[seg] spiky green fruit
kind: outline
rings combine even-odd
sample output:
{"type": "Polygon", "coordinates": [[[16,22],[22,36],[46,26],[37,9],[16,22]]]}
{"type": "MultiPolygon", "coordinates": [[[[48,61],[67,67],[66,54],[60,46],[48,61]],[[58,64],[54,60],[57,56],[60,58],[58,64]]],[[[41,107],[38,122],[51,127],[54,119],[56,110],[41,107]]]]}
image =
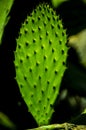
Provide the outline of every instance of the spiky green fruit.
{"type": "Polygon", "coordinates": [[[59,20],[59,18],[53,10],[53,9],[48,6],[50,5],[45,4],[41,4],[43,5],[39,5],[32,13],[30,17],[29,15],[20,29],[20,34],[17,40],[17,45],[15,53],[15,60],[14,62],[16,70],[16,80],[19,86],[19,88],[23,98],[27,105],[29,110],[35,119],[38,124],[38,125],[42,125],[49,124],[49,122],[54,111],[53,105],[54,105],[57,96],[58,96],[60,85],[62,78],[63,75],[66,68],[65,62],[66,62],[68,47],[67,49],[66,42],[67,38],[65,30],[63,28],[61,20],[59,20]]]}

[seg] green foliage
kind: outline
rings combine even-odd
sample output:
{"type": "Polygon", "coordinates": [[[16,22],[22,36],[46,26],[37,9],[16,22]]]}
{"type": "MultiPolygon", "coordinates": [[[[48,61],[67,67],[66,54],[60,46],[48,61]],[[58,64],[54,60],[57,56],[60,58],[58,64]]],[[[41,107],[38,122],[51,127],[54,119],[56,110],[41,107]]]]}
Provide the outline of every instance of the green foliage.
{"type": "Polygon", "coordinates": [[[50,5],[45,4],[41,4],[43,5],[39,5],[36,9],[35,8],[31,15],[27,17],[20,30],[19,36],[17,40],[17,45],[15,53],[15,61],[14,61],[16,73],[16,80],[23,98],[26,103],[28,107],[28,111],[32,114],[36,121],[39,126],[42,125],[49,124],[52,115],[54,111],[54,104],[57,97],[59,93],[59,90],[61,82],[64,72],[66,68],[66,63],[67,53],[68,49],[66,45],[67,39],[66,32],[63,28],[61,20],[59,20],[59,18],[53,10],[53,9],[48,6],[50,5]]]}
{"type": "Polygon", "coordinates": [[[9,130],[16,130],[16,127],[14,123],[10,120],[8,116],[1,112],[0,113],[0,125],[1,125],[8,129],[9,127],[9,130]]]}
{"type": "Polygon", "coordinates": [[[8,15],[12,6],[12,5],[14,1],[15,0],[0,0],[0,45],[1,43],[2,38],[4,30],[4,29],[10,17],[8,15]]]}
{"type": "Polygon", "coordinates": [[[69,46],[73,47],[76,51],[79,58],[79,61],[82,66],[86,68],[86,29],[83,30],[76,34],[69,37],[69,43],[68,41],[69,46]]]}
{"type": "Polygon", "coordinates": [[[61,4],[64,2],[69,1],[67,0],[51,0],[53,7],[56,8],[61,4]]]}

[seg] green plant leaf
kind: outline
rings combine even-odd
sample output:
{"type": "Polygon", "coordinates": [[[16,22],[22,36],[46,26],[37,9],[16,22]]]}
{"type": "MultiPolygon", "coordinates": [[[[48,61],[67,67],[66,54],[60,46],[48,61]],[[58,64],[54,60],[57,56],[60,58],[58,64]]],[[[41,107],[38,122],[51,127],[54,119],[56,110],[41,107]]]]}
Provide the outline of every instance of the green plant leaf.
{"type": "Polygon", "coordinates": [[[4,126],[5,128],[9,128],[9,130],[16,130],[16,126],[15,125],[9,118],[9,117],[2,112],[0,112],[0,125],[4,126]]]}
{"type": "Polygon", "coordinates": [[[69,1],[67,0],[51,0],[53,7],[56,8],[61,4],[64,2],[69,1]]]}
{"type": "Polygon", "coordinates": [[[66,31],[63,29],[62,22],[51,7],[50,6],[46,4],[41,4],[43,5],[39,5],[36,9],[34,9],[31,15],[27,17],[20,30],[19,36],[17,40],[17,45],[15,53],[15,61],[14,61],[16,72],[16,80],[19,86],[20,91],[24,100],[26,103],[28,107],[29,113],[30,111],[39,126],[42,125],[49,124],[52,115],[54,111],[54,104],[57,97],[59,93],[60,84],[65,70],[66,68],[66,61],[68,48],[66,45],[67,40],[66,31]]]}
{"type": "Polygon", "coordinates": [[[4,30],[5,27],[10,17],[8,15],[12,6],[12,5],[14,1],[15,0],[0,0],[0,45],[1,43],[4,30]]]}
{"type": "Polygon", "coordinates": [[[69,43],[68,41],[69,46],[74,48],[77,53],[79,59],[79,63],[85,68],[86,68],[86,29],[83,30],[76,34],[69,37],[69,43]]]}

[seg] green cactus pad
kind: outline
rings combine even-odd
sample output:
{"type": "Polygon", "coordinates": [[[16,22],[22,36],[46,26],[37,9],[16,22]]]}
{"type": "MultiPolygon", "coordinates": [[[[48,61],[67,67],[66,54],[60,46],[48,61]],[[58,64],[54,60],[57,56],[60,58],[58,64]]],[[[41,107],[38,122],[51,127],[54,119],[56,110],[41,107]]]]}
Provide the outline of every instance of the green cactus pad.
{"type": "Polygon", "coordinates": [[[59,20],[59,18],[53,10],[53,9],[48,6],[50,5],[45,4],[41,4],[43,5],[40,5],[33,11],[31,15],[27,17],[20,30],[19,36],[17,40],[17,45],[15,53],[15,61],[14,61],[16,73],[16,80],[19,86],[20,91],[24,100],[26,103],[28,107],[29,112],[32,114],[36,121],[38,125],[42,125],[49,124],[52,115],[54,111],[53,107],[57,96],[58,96],[60,85],[62,78],[63,75],[66,68],[66,64],[65,66],[66,61],[68,48],[67,49],[66,42],[67,38],[65,30],[63,28],[61,20],[59,20]]]}

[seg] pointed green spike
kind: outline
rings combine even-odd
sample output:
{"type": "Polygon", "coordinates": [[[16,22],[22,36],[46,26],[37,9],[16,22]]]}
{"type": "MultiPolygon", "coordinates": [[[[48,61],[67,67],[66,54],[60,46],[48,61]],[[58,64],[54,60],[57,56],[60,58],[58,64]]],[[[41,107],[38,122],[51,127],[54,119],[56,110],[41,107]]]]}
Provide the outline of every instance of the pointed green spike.
{"type": "Polygon", "coordinates": [[[66,62],[68,47],[66,46],[67,38],[65,30],[63,28],[61,20],[59,20],[59,18],[53,10],[53,9],[48,6],[50,5],[45,4],[41,4],[34,10],[30,16],[28,16],[21,28],[19,36],[17,40],[17,45],[15,53],[15,61],[14,61],[16,73],[16,80],[19,86],[19,88],[23,98],[27,105],[29,110],[35,119],[39,126],[42,125],[49,124],[52,115],[54,111],[53,107],[56,99],[58,95],[62,77],[66,68],[66,62]]]}

